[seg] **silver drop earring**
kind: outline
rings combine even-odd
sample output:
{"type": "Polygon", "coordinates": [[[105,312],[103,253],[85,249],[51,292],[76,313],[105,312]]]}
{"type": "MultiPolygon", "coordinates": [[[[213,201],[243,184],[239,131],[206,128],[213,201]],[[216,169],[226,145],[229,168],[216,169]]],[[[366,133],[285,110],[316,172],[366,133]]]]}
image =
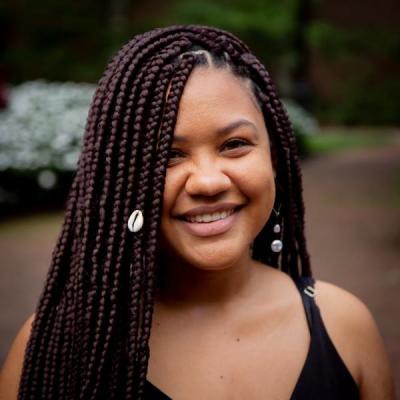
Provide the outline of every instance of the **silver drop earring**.
{"type": "MultiPolygon", "coordinates": [[[[283,246],[283,244],[281,240],[280,239],[276,239],[272,241],[271,245],[271,249],[273,252],[278,253],[282,250],[283,246]]],[[[281,227],[277,221],[273,227],[273,231],[274,233],[279,234],[281,231],[281,227]]],[[[277,212],[273,207],[273,211],[275,215],[276,219],[278,219],[280,212],[281,205],[278,210],[277,212]]]]}
{"type": "Polygon", "coordinates": [[[135,210],[131,215],[129,218],[128,223],[128,229],[132,232],[137,232],[142,228],[144,220],[142,212],[139,210],[135,210]]]}

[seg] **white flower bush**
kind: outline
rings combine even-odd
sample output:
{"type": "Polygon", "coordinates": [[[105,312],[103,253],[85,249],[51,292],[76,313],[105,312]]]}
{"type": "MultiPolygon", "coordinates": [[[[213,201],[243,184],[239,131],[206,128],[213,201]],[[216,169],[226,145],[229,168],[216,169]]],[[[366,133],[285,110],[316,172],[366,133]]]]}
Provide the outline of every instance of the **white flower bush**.
{"type": "MultiPolygon", "coordinates": [[[[82,141],[89,106],[95,89],[95,85],[69,82],[61,83],[51,83],[39,80],[25,83],[10,89],[9,108],[0,113],[0,171],[15,170],[30,172],[47,170],[72,172],[76,167],[82,141]]],[[[311,134],[317,132],[318,126],[315,120],[304,110],[292,101],[285,99],[284,103],[297,135],[311,134]]]]}
{"type": "Polygon", "coordinates": [[[0,112],[0,172],[9,169],[27,171],[32,171],[44,169],[52,169],[60,171],[73,171],[76,167],[85,126],[89,105],[95,89],[94,85],[73,83],[50,83],[43,81],[33,81],[25,83],[10,89],[9,106],[5,111],[0,112]]]}

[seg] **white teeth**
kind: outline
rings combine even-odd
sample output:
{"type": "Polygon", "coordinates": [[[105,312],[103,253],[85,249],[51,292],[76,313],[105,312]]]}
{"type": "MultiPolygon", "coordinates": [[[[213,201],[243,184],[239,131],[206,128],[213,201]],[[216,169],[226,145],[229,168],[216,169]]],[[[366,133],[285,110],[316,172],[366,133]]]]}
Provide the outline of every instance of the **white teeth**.
{"type": "Polygon", "coordinates": [[[193,217],[186,217],[185,219],[191,222],[208,222],[215,221],[220,219],[224,219],[234,213],[234,209],[228,211],[218,212],[212,214],[208,214],[200,215],[193,217]]]}

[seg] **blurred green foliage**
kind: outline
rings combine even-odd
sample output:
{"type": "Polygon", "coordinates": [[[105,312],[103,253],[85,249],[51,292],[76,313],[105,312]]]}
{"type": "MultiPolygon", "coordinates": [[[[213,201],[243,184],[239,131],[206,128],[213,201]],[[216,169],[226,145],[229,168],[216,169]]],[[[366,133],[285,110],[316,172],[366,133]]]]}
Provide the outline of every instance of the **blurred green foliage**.
{"type": "Polygon", "coordinates": [[[278,86],[281,94],[286,97],[293,95],[297,77],[295,73],[300,64],[310,68],[309,55],[325,68],[325,78],[331,70],[335,88],[327,97],[314,96],[311,103],[313,113],[324,122],[352,124],[398,124],[400,120],[400,102],[396,100],[400,87],[400,34],[383,26],[372,28],[361,24],[345,28],[325,18],[304,19],[300,12],[301,8],[306,6],[312,9],[315,17],[325,3],[319,0],[150,0],[144,1],[118,0],[86,0],[72,3],[65,0],[36,0],[31,5],[24,1],[4,0],[0,5],[0,62],[12,84],[42,78],[52,81],[96,82],[112,54],[135,34],[160,26],[176,24],[200,24],[213,25],[232,32],[245,41],[251,49],[266,65],[278,86]],[[307,49],[299,48],[299,36],[305,35],[307,49]]]}
{"type": "Polygon", "coordinates": [[[166,20],[171,21],[185,23],[206,24],[213,25],[232,32],[236,34],[247,43],[262,57],[266,50],[273,53],[264,55],[269,59],[273,55],[283,55],[290,51],[298,1],[294,0],[252,0],[244,2],[240,0],[222,1],[217,2],[208,0],[201,1],[195,0],[191,1],[183,0],[178,0],[171,9],[166,20]]]}
{"type": "Polygon", "coordinates": [[[332,152],[359,148],[383,146],[390,143],[391,138],[384,135],[363,133],[355,134],[351,132],[339,132],[337,133],[323,133],[322,135],[308,136],[304,138],[308,151],[312,154],[330,153],[332,152]]]}
{"type": "Polygon", "coordinates": [[[333,61],[344,60],[362,55],[366,56],[376,55],[385,57],[389,56],[395,61],[400,62],[400,34],[391,31],[382,29],[361,28],[353,27],[352,29],[339,27],[323,21],[315,21],[308,27],[308,39],[311,46],[318,51],[327,60],[333,61]]]}
{"type": "Polygon", "coordinates": [[[400,102],[398,99],[400,91],[400,79],[396,77],[387,77],[382,81],[378,83],[374,83],[371,77],[361,75],[348,80],[338,82],[337,89],[339,100],[335,100],[316,101],[315,112],[322,120],[329,121],[333,121],[338,124],[355,125],[359,124],[366,125],[398,125],[400,122],[400,102]]]}
{"type": "Polygon", "coordinates": [[[131,37],[142,30],[142,26],[137,24],[128,28],[128,24],[120,23],[114,14],[114,2],[110,0],[104,1],[87,0],[72,3],[65,0],[36,0],[31,6],[25,1],[16,1],[6,0],[0,7],[0,21],[4,22],[0,30],[0,34],[4,31],[3,38],[5,50],[0,53],[0,63],[6,67],[11,83],[19,83],[27,80],[40,79],[63,81],[68,80],[86,82],[94,82],[98,80],[106,64],[112,53],[131,37]]]}
{"type": "Polygon", "coordinates": [[[243,39],[261,59],[269,65],[293,64],[295,55],[292,48],[294,23],[298,0],[251,0],[244,2],[239,0],[225,1],[192,1],[174,0],[162,5],[163,12],[157,12],[156,7],[139,19],[144,2],[138,2],[103,0],[96,2],[92,0],[74,3],[73,7],[65,0],[52,1],[48,0],[37,0],[28,14],[24,3],[13,3],[9,0],[8,5],[3,5],[0,14],[8,21],[11,43],[1,57],[0,61],[10,67],[12,83],[41,78],[52,80],[97,81],[108,59],[123,43],[136,34],[155,27],[176,24],[204,24],[213,25],[233,32],[243,39]]]}
{"type": "Polygon", "coordinates": [[[314,112],[324,121],[333,121],[338,124],[371,124],[381,125],[388,124],[395,125],[400,123],[400,101],[396,101],[400,88],[400,34],[387,29],[375,29],[363,27],[343,28],[319,21],[314,21],[308,29],[308,38],[310,46],[323,62],[338,70],[337,74],[342,79],[336,79],[332,95],[328,98],[315,98],[314,112]]]}

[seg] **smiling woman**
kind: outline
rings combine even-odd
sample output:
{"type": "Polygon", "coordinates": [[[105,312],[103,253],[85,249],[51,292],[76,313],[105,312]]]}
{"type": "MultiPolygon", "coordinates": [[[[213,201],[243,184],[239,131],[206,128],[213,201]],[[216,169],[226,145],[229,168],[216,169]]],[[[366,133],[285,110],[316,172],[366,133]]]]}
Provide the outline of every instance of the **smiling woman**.
{"type": "Polygon", "coordinates": [[[89,114],[81,156],[70,193],[64,222],[36,313],[24,324],[7,357],[0,380],[0,395],[8,399],[47,399],[298,399],[394,399],[391,373],[383,344],[371,314],[357,298],[340,288],[313,279],[304,234],[304,210],[300,169],[292,127],[266,70],[244,43],[228,32],[214,28],[190,25],[160,28],[135,37],[111,60],[98,86],[89,114]]]}

